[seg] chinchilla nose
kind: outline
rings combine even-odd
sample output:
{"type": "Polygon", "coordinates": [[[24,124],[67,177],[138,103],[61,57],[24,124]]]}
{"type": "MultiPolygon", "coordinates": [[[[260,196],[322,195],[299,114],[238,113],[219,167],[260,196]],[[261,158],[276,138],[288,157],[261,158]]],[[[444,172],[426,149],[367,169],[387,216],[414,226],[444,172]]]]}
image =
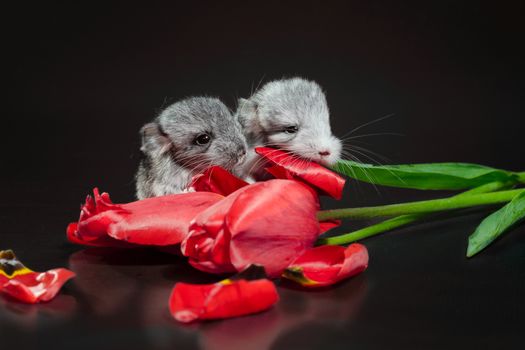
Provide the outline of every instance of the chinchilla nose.
{"type": "Polygon", "coordinates": [[[318,154],[321,156],[329,156],[331,154],[330,151],[326,150],[321,150],[323,151],[319,151],[318,154]]]}
{"type": "Polygon", "coordinates": [[[244,148],[239,148],[237,151],[236,155],[237,163],[243,163],[246,157],[246,149],[244,148]]]}
{"type": "Polygon", "coordinates": [[[244,148],[239,148],[237,152],[237,156],[240,157],[242,157],[246,155],[246,149],[244,148]]]}

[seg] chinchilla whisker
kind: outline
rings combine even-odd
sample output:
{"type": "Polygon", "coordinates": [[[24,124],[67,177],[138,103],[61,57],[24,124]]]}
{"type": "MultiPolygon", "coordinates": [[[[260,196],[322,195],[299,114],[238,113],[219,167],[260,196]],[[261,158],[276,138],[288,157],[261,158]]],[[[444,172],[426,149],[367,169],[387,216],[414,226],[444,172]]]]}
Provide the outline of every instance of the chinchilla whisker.
{"type": "Polygon", "coordinates": [[[257,84],[254,90],[254,86],[252,82],[251,91],[250,95],[253,95],[255,91],[258,91],[265,77],[265,74],[263,74],[263,75],[257,84]]]}
{"type": "MultiPolygon", "coordinates": [[[[345,163],[342,163],[340,164],[344,166],[342,167],[346,167],[347,171],[348,171],[352,174],[354,179],[357,179],[357,176],[354,169],[349,164],[345,163]]],[[[347,154],[343,149],[342,154],[343,158],[348,158],[352,159],[354,157],[350,154],[347,154]]],[[[361,191],[360,186],[360,182],[358,181],[356,181],[357,187],[359,191],[361,191]]]]}
{"type": "MultiPolygon", "coordinates": [[[[345,157],[347,157],[353,160],[357,163],[356,166],[360,168],[368,179],[372,182],[372,185],[374,183],[373,178],[373,174],[368,173],[367,169],[363,165],[361,168],[360,164],[364,164],[358,157],[354,155],[349,152],[344,152],[345,157]]],[[[350,168],[353,172],[353,168],[349,165],[348,164],[349,170],[350,168]]],[[[355,174],[355,172],[352,173],[355,174]]]]}
{"type": "Polygon", "coordinates": [[[383,155],[373,151],[366,148],[354,145],[350,145],[351,149],[355,150],[359,150],[366,153],[370,154],[376,157],[382,161],[385,162],[391,163],[393,161],[387,157],[383,155]]]}
{"type": "Polygon", "coordinates": [[[200,171],[209,168],[212,164],[213,166],[213,161],[206,160],[204,161],[198,162],[191,164],[192,165],[187,167],[190,168],[191,168],[191,173],[196,173],[200,171]]]}
{"type": "MultiPolygon", "coordinates": [[[[261,157],[259,157],[250,167],[248,173],[252,173],[255,169],[257,169],[264,164],[265,164],[266,160],[265,158],[261,157]]],[[[269,154],[269,155],[282,151],[275,149],[277,150],[270,151],[269,154]]]]}
{"type": "Polygon", "coordinates": [[[359,130],[365,127],[381,121],[385,120],[394,116],[396,115],[393,113],[392,113],[384,116],[363,124],[353,129],[342,136],[341,138],[343,138],[347,136],[352,134],[358,130],[359,130]]]}
{"type": "MultiPolygon", "coordinates": [[[[384,166],[384,164],[383,164],[372,157],[354,148],[352,150],[357,153],[360,154],[365,157],[372,161],[376,165],[380,166],[384,166]]],[[[392,171],[389,169],[385,167],[384,169],[388,172],[393,176],[397,178],[401,183],[405,183],[405,181],[392,171]]],[[[363,171],[363,172],[367,172],[366,171],[364,167],[360,169],[364,170],[363,171]]],[[[372,151],[367,150],[367,151],[372,152],[372,151]]],[[[387,159],[389,162],[391,161],[387,159]]],[[[378,156],[380,155],[375,155],[378,156]]]]}
{"type": "MultiPolygon", "coordinates": [[[[382,195],[381,194],[378,187],[376,186],[373,174],[369,173],[366,168],[362,167],[360,167],[361,170],[369,181],[370,183],[373,187],[378,195],[382,195]]],[[[348,154],[352,159],[358,163],[363,163],[357,156],[348,154]]],[[[358,165],[357,165],[358,167],[360,166],[358,165]]]]}
{"type": "Polygon", "coordinates": [[[347,136],[343,138],[341,138],[341,141],[345,141],[352,140],[360,138],[376,136],[397,136],[404,137],[405,135],[400,133],[392,132],[380,132],[376,133],[373,133],[350,136],[347,136]]]}

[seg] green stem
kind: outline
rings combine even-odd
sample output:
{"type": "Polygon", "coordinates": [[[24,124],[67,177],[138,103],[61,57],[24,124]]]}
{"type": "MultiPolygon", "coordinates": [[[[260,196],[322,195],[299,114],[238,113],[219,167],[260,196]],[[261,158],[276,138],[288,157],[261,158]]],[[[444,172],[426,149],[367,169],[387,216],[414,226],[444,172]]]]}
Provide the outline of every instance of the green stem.
{"type": "Polygon", "coordinates": [[[486,205],[502,203],[510,201],[517,195],[525,191],[525,189],[518,189],[481,194],[476,194],[465,196],[405,203],[370,207],[340,209],[319,211],[316,217],[321,221],[333,219],[341,219],[345,218],[354,219],[365,219],[379,217],[396,216],[408,214],[413,214],[428,213],[486,205]]]}
{"type": "MultiPolygon", "coordinates": [[[[426,213],[421,214],[414,214],[404,215],[389,219],[377,224],[373,225],[345,234],[333,237],[319,239],[316,245],[337,245],[346,244],[388,231],[415,222],[430,215],[426,213]]],[[[514,185],[510,183],[492,182],[475,188],[459,194],[451,198],[455,198],[488,192],[492,192],[514,185]]]]}

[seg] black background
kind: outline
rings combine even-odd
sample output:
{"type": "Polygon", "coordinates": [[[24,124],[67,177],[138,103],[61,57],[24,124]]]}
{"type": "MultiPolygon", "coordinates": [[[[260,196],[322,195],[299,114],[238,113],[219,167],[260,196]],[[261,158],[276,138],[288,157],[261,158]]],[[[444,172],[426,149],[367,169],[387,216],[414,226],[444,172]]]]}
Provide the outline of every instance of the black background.
{"type": "MultiPolygon", "coordinates": [[[[474,2],[316,2],[312,1],[196,2],[131,5],[126,2],[101,5],[77,2],[23,3],[3,9],[4,101],[2,111],[2,165],[0,173],[0,248],[12,248],[28,266],[38,271],[68,265],[80,275],[51,303],[31,307],[0,299],[0,335],[2,344],[17,344],[22,348],[194,348],[210,349],[371,348],[522,348],[524,340],[525,250],[524,227],[518,227],[474,259],[465,259],[466,239],[487,212],[431,222],[365,241],[371,256],[369,271],[330,290],[303,293],[288,286],[279,287],[282,301],[270,312],[238,319],[182,327],[169,317],[166,305],[170,289],[176,280],[201,282],[215,280],[186,266],[182,259],[150,251],[83,250],[66,242],[64,232],[67,223],[78,218],[78,205],[94,185],[111,194],[114,202],[132,201],[134,194],[133,176],[138,162],[138,129],[166,105],[188,95],[216,95],[235,110],[237,97],[245,97],[268,80],[299,75],[319,82],[327,92],[334,133],[340,136],[366,123],[393,113],[392,117],[357,130],[353,135],[384,134],[353,139],[351,143],[379,154],[354,154],[366,162],[399,163],[454,161],[473,162],[513,170],[525,170],[522,134],[525,130],[524,3],[503,1],[485,5],[474,2]]],[[[331,207],[383,204],[439,196],[443,194],[377,188],[349,181],[343,202],[325,201],[331,207]]],[[[346,232],[355,225],[346,223],[338,232],[346,232]]]]}

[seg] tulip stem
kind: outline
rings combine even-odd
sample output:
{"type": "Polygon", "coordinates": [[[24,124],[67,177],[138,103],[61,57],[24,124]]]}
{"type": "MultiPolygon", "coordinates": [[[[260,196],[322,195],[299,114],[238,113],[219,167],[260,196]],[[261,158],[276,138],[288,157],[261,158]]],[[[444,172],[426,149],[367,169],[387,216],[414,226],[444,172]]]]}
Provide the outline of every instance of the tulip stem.
{"type": "Polygon", "coordinates": [[[335,219],[366,219],[380,217],[396,216],[410,214],[417,214],[428,213],[488,205],[508,202],[518,195],[525,191],[525,189],[515,189],[490,193],[476,194],[465,196],[455,196],[448,198],[413,202],[371,207],[349,208],[319,211],[316,217],[321,221],[335,219]]]}
{"type": "MultiPolygon", "coordinates": [[[[326,238],[322,238],[317,241],[317,245],[336,245],[347,244],[356,241],[404,226],[429,216],[428,212],[421,214],[413,214],[403,215],[390,219],[384,221],[380,223],[373,225],[348,233],[333,237],[326,238]]],[[[492,182],[475,188],[459,194],[451,198],[459,198],[476,194],[492,192],[514,185],[512,183],[492,182]]]]}

